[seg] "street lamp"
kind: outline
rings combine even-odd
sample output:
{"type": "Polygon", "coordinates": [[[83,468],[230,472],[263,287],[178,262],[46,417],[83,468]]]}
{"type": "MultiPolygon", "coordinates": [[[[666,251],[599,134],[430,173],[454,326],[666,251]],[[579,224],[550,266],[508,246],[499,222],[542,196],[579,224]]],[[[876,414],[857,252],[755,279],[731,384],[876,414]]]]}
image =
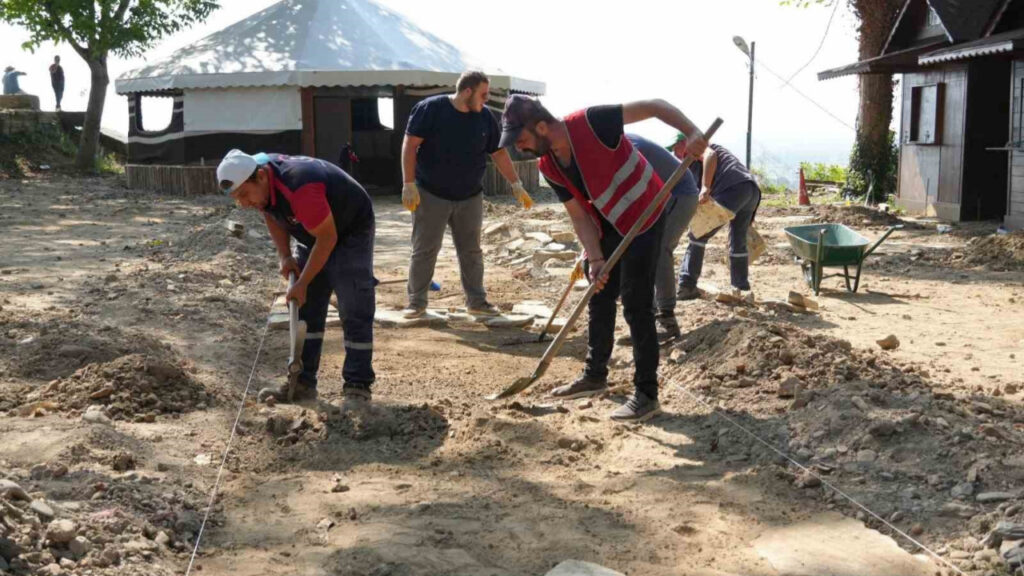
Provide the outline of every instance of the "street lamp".
{"type": "Polygon", "coordinates": [[[739,50],[748,56],[750,62],[748,116],[748,123],[746,149],[746,165],[749,170],[751,167],[752,126],[753,97],[754,87],[755,52],[756,42],[752,41],[748,47],[747,43],[741,36],[734,36],[733,41],[739,50]]]}

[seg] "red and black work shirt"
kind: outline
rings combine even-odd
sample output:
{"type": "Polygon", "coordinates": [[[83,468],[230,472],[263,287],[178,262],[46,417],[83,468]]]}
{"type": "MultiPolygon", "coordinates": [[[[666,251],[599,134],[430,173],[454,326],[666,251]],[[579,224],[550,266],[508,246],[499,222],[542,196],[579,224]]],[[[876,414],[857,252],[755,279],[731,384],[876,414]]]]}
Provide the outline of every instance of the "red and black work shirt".
{"type": "Polygon", "coordinates": [[[362,186],[346,173],[336,166],[323,160],[302,156],[291,156],[280,154],[269,154],[271,191],[270,200],[264,211],[268,214],[299,242],[311,248],[315,242],[315,237],[309,232],[321,225],[329,215],[333,216],[339,242],[351,234],[361,232],[373,227],[374,220],[372,200],[362,186]]]}

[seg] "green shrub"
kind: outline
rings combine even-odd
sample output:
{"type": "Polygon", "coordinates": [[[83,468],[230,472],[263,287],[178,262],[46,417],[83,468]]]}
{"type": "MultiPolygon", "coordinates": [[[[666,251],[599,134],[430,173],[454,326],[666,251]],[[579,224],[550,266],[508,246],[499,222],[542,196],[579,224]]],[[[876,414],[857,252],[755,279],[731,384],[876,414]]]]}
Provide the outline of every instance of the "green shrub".
{"type": "Polygon", "coordinates": [[[847,180],[847,168],[841,165],[835,164],[815,163],[803,162],[799,165],[803,168],[805,179],[812,180],[843,183],[847,180]]]}

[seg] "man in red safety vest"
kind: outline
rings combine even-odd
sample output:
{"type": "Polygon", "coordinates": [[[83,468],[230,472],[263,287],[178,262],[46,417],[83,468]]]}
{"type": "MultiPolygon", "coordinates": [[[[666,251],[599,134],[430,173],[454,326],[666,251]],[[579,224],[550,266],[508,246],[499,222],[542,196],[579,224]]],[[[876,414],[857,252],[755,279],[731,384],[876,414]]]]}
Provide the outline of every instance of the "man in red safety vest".
{"type": "Polygon", "coordinates": [[[708,144],[703,134],[682,112],[663,100],[650,100],[617,105],[589,107],[557,120],[538,100],[516,94],[507,99],[502,121],[501,147],[514,145],[518,150],[538,155],[540,171],[565,206],[580,241],[586,252],[589,279],[600,288],[589,303],[588,353],[584,373],[572,383],[552,390],[553,397],[567,399],[599,394],[607,389],[608,363],[614,343],[616,300],[622,296],[624,313],[632,338],[635,367],[633,396],[610,416],[613,420],[643,421],[659,413],[657,372],[659,353],[654,312],[654,280],[662,229],[660,222],[663,205],[648,219],[614,270],[604,270],[605,257],[613,252],[662,187],[662,181],[624,134],[624,125],[655,118],[691,136],[688,142],[690,152],[700,155],[708,144]]]}

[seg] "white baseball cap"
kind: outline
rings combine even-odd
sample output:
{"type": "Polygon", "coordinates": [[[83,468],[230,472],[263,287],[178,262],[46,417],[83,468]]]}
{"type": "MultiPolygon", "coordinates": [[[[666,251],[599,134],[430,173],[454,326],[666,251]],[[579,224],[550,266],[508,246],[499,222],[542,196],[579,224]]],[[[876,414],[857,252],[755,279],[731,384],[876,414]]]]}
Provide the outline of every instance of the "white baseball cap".
{"type": "Polygon", "coordinates": [[[252,175],[258,167],[259,163],[256,158],[237,149],[231,149],[223,159],[217,169],[216,173],[219,188],[226,194],[232,193],[252,175]]]}

